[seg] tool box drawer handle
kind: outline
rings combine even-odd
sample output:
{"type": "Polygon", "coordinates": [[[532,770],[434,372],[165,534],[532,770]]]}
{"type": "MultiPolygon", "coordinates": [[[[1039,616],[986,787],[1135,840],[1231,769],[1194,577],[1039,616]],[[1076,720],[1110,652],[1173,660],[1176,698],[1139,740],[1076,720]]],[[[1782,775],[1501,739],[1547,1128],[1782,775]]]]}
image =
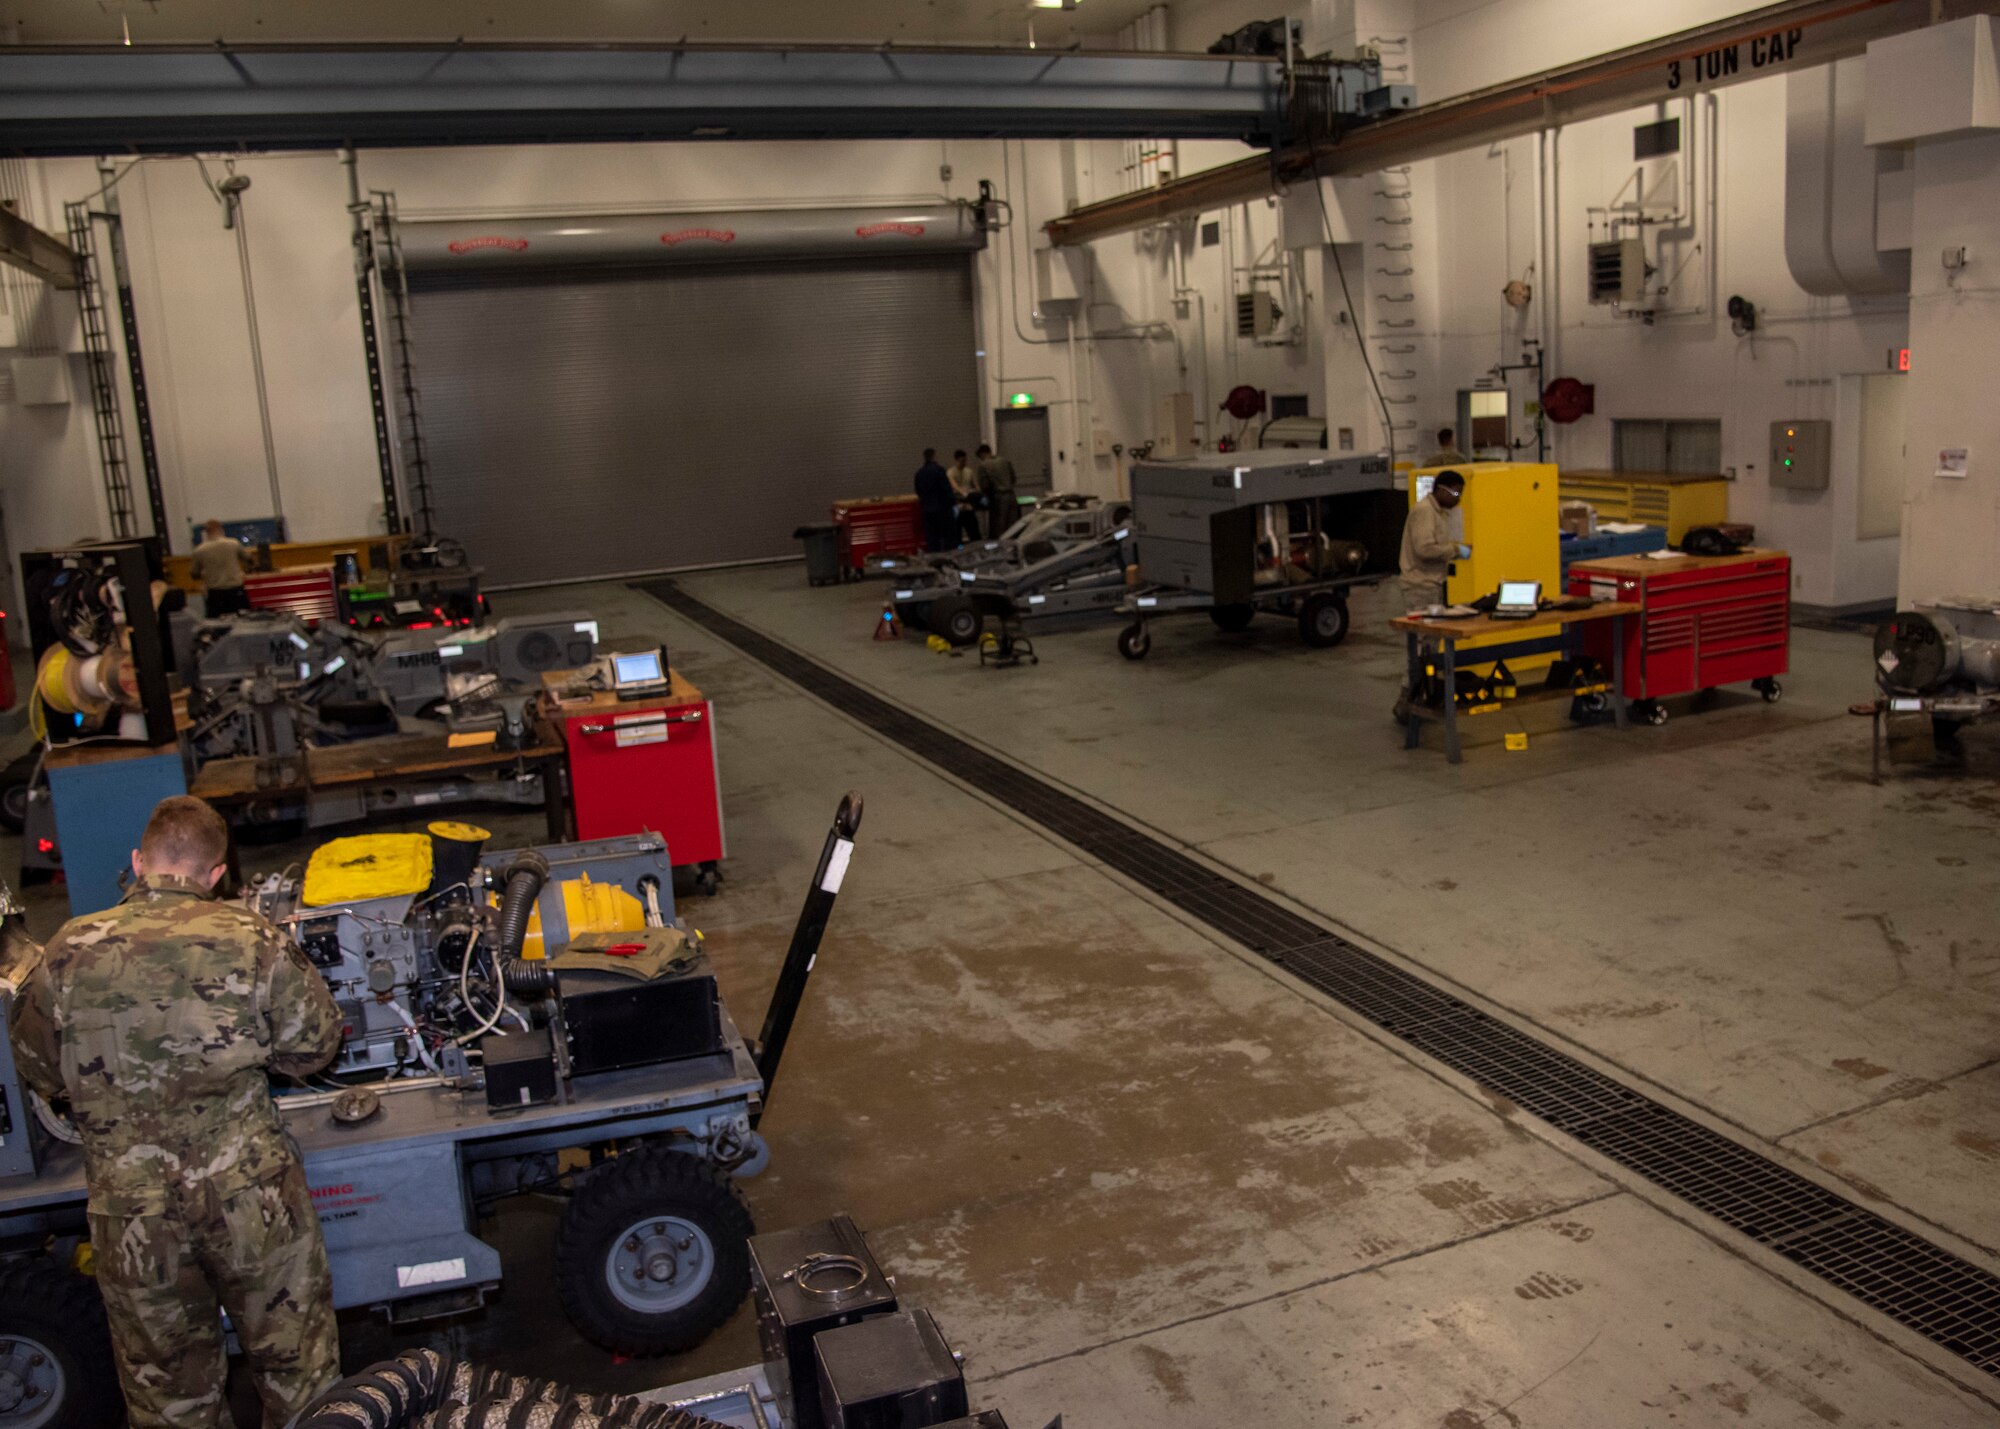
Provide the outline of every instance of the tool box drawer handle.
{"type": "Polygon", "coordinates": [[[662,715],[656,718],[631,719],[606,723],[587,723],[579,726],[579,732],[586,735],[594,735],[641,729],[654,725],[698,722],[703,718],[700,710],[673,716],[662,715]]]}

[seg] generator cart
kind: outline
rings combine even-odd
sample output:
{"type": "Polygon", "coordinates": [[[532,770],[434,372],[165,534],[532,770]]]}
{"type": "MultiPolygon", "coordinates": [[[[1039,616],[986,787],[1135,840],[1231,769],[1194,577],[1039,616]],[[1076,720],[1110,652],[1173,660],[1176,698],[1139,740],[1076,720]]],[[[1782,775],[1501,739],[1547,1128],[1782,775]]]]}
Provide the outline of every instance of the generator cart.
{"type": "MultiPolygon", "coordinates": [[[[371,1307],[401,1324],[478,1309],[503,1278],[498,1254],[477,1235],[477,1221],[506,1196],[551,1192],[568,1196],[557,1237],[558,1288],[565,1311],[582,1335],[616,1354],[649,1355],[690,1349],[727,1318],[749,1290],[752,1217],[734,1182],[765,1167],[770,1151],[756,1130],[854,845],[862,800],[849,793],[830,829],[757,1041],[746,1043],[722,1002],[698,935],[674,918],[669,850],[652,833],[499,853],[483,850],[484,830],[438,823],[429,835],[371,835],[323,845],[300,881],[285,873],[250,882],[242,897],[288,932],[325,979],[343,1015],[343,1046],[325,1075],[274,1090],[285,1127],[299,1147],[328,1251],[336,1308],[371,1307]]],[[[84,1158],[73,1127],[20,1081],[8,1040],[0,1036],[0,1363],[0,1429],[95,1429],[122,1416],[101,1308],[92,1281],[74,1270],[86,1232],[84,1158]]],[[[16,954],[0,984],[0,1004],[10,1003],[34,950],[15,915],[5,919],[16,954]]]]}
{"type": "Polygon", "coordinates": [[[1380,456],[1337,457],[1296,449],[1205,454],[1184,460],[1138,462],[1130,472],[1139,582],[1115,608],[1133,619],[1117,636],[1117,648],[1126,659],[1142,660],[1152,648],[1148,621],[1169,614],[1202,611],[1224,632],[1244,631],[1259,613],[1294,617],[1307,645],[1330,648],[1349,633],[1348,591],[1377,583],[1396,573],[1406,500],[1392,485],[1388,461],[1380,456]]]}

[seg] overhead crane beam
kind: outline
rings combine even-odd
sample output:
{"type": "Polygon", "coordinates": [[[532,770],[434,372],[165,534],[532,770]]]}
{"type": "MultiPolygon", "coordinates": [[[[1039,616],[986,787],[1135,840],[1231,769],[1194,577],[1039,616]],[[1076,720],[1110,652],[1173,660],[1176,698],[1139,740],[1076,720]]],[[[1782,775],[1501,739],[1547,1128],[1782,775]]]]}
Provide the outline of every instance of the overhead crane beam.
{"type": "Polygon", "coordinates": [[[1033,50],[827,46],[681,45],[558,48],[493,45],[444,46],[0,48],[0,153],[28,155],[569,141],[834,138],[1139,137],[1228,138],[1265,146],[1282,140],[1283,66],[1275,60],[1248,57],[1033,50]]]}
{"type": "Polygon", "coordinates": [[[66,243],[36,227],[9,209],[0,206],[0,261],[29,273],[55,288],[66,290],[78,287],[77,255],[66,243]]]}
{"type": "Polygon", "coordinates": [[[1311,178],[1360,174],[1687,96],[1797,68],[1815,66],[1862,53],[1871,41],[1964,13],[1999,10],[2000,5],[1952,0],[1784,0],[1744,14],[1397,114],[1317,139],[1296,135],[1275,152],[1190,174],[1149,189],[1073,210],[1045,225],[1054,245],[1073,245],[1265,196],[1311,178]]]}

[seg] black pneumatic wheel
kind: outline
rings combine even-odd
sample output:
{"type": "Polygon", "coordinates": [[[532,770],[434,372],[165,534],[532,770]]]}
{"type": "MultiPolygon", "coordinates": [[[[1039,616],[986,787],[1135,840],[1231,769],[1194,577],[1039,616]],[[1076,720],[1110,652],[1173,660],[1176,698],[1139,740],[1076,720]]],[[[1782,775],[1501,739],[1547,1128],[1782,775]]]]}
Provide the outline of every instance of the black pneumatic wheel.
{"type": "Polygon", "coordinates": [[[1247,602],[1213,606],[1210,610],[1210,618],[1218,629],[1227,633],[1238,633],[1248,628],[1255,618],[1255,607],[1247,602]]]}
{"type": "Polygon", "coordinates": [[[1150,649],[1150,635],[1143,624],[1136,623],[1120,631],[1117,637],[1117,647],[1120,654],[1126,659],[1136,661],[1144,659],[1150,649]]]}
{"type": "Polygon", "coordinates": [[[1349,611],[1345,600],[1336,594],[1321,593],[1308,598],[1301,607],[1298,618],[1301,637],[1307,645],[1316,648],[1326,648],[1338,645],[1346,638],[1350,627],[1349,611]]]}
{"type": "Polygon", "coordinates": [[[964,648],[977,643],[983,626],[983,617],[968,598],[955,594],[942,597],[932,603],[926,617],[926,623],[932,632],[939,635],[955,648],[964,648]]]}
{"type": "Polygon", "coordinates": [[[726,1176],[693,1155],[654,1146],[618,1157],[593,1174],[573,1197],[561,1221],[556,1244],[558,1289],[567,1315],[583,1336],[612,1353],[644,1357],[691,1350],[727,1319],[749,1291],[748,1239],[755,1229],[746,1203],[726,1176]]]}
{"type": "Polygon", "coordinates": [[[124,1406],[112,1368],[112,1352],[102,1303],[93,1282],[37,1255],[0,1265],[0,1424],[9,1429],[111,1429],[125,1420],[124,1406]]]}

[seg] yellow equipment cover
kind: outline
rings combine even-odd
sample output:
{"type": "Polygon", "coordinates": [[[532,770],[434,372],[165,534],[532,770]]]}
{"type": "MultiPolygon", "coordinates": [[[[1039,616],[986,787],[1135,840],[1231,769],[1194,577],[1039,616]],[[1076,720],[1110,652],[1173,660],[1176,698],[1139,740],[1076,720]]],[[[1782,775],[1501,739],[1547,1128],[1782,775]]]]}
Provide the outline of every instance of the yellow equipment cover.
{"type": "Polygon", "coordinates": [[[432,879],[433,857],[431,840],[426,834],[378,834],[353,836],[330,841],[315,851],[306,870],[301,902],[320,907],[423,892],[432,879]]]}

